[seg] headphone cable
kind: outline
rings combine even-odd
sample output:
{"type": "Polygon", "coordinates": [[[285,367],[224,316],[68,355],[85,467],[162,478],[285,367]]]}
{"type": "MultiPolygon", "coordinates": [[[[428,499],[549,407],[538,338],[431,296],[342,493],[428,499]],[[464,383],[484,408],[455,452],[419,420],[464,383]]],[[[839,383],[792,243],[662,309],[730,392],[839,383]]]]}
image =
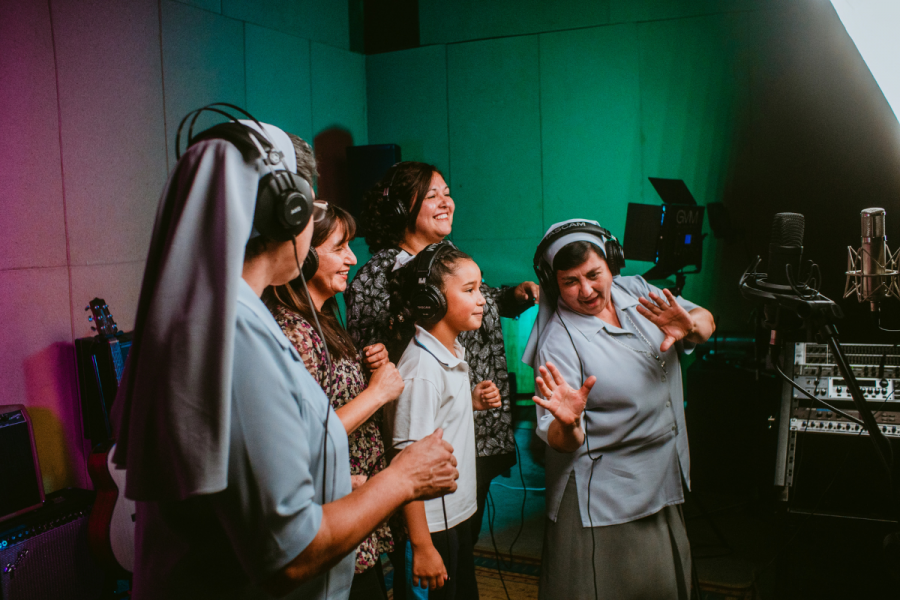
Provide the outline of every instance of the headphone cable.
{"type": "MultiPolygon", "coordinates": [[[[591,544],[592,548],[591,557],[594,593],[595,600],[599,599],[599,592],[597,580],[596,563],[596,547],[594,527],[592,518],[591,507],[591,494],[592,480],[594,473],[594,468],[602,458],[602,454],[594,458],[591,453],[590,442],[587,430],[587,413],[583,410],[583,429],[588,458],[592,461],[588,483],[587,498],[587,510],[591,534],[591,544]]],[[[579,361],[579,365],[582,388],[586,379],[584,364],[578,351],[573,338],[560,312],[557,304],[556,311],[558,318],[563,325],[574,351],[579,361]]]]}
{"type": "MultiPolygon", "coordinates": [[[[447,557],[450,558],[451,554],[451,547],[449,529],[448,520],[445,502],[445,496],[441,496],[440,498],[442,506],[442,510],[445,528],[444,533],[447,557]]],[[[421,440],[407,439],[395,443],[392,445],[392,449],[396,450],[398,445],[405,444],[410,444],[421,440]]],[[[448,574],[448,580],[449,578],[449,572],[448,574]]]]}
{"type": "MultiPolygon", "coordinates": [[[[310,305],[317,331],[322,340],[323,348],[326,360],[326,364],[333,389],[333,375],[331,358],[328,349],[326,339],[316,314],[316,309],[311,297],[307,284],[303,275],[296,242],[296,238],[292,235],[291,242],[293,247],[295,262],[299,271],[299,276],[310,305]]],[[[329,434],[329,426],[331,405],[330,398],[326,397],[322,456],[323,460],[322,493],[322,505],[326,505],[327,472],[328,468],[327,446],[329,434]]],[[[330,569],[325,573],[325,596],[328,596],[330,569]]],[[[333,498],[334,486],[333,482],[332,493],[333,498]]]]}

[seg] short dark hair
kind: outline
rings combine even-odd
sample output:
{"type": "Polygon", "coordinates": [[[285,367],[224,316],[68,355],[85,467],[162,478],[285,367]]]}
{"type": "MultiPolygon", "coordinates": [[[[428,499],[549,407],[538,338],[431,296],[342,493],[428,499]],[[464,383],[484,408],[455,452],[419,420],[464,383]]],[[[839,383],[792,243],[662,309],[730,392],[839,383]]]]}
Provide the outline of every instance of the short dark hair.
{"type": "MultiPolygon", "coordinates": [[[[415,323],[411,303],[411,291],[415,282],[414,259],[391,273],[388,284],[389,300],[388,305],[391,327],[389,339],[386,345],[392,362],[397,363],[415,333],[415,323]]],[[[436,287],[443,293],[446,291],[446,279],[457,271],[459,264],[466,260],[473,261],[470,256],[454,247],[442,251],[435,259],[432,265],[427,283],[436,287]]]]}
{"type": "Polygon", "coordinates": [[[297,136],[291,133],[286,133],[291,141],[295,151],[297,170],[297,174],[304,178],[312,188],[316,185],[318,176],[317,165],[315,157],[312,149],[308,142],[297,136]]]}
{"type": "Polygon", "coordinates": [[[399,247],[407,231],[414,232],[417,218],[424,198],[430,188],[432,178],[435,173],[442,175],[436,166],[424,162],[407,161],[400,163],[386,172],[384,177],[367,192],[362,201],[361,224],[369,250],[373,254],[381,250],[399,247]],[[396,214],[392,203],[387,202],[383,192],[390,186],[390,201],[401,201],[407,210],[408,217],[404,218],[396,214]]]}
{"type": "Polygon", "coordinates": [[[596,244],[586,241],[576,241],[568,244],[558,251],[553,261],[553,268],[554,274],[559,271],[571,269],[582,264],[587,260],[590,253],[592,252],[597,256],[605,261],[605,256],[603,252],[596,244]]]}

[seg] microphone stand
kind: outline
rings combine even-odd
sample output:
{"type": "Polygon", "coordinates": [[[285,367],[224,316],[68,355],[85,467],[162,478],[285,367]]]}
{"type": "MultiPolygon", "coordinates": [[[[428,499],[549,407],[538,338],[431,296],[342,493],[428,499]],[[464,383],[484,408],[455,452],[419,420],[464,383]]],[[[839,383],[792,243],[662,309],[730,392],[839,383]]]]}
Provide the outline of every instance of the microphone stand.
{"type": "MultiPolygon", "coordinates": [[[[804,283],[794,283],[789,264],[786,269],[791,293],[784,292],[786,286],[774,287],[765,283],[765,275],[754,271],[759,262],[758,258],[756,262],[742,277],[740,283],[742,294],[747,298],[776,305],[780,311],[795,315],[803,322],[798,328],[816,332],[817,338],[828,346],[851,395],[854,404],[874,446],[880,462],[887,476],[894,507],[894,520],[900,524],[900,496],[895,485],[893,455],[891,444],[879,427],[871,409],[866,401],[851,367],[840,345],[834,321],[844,316],[837,304],[804,283]]],[[[891,533],[885,541],[885,546],[900,544],[900,533],[891,533]]],[[[779,360],[780,339],[772,357],[773,362],[779,360]]]]}

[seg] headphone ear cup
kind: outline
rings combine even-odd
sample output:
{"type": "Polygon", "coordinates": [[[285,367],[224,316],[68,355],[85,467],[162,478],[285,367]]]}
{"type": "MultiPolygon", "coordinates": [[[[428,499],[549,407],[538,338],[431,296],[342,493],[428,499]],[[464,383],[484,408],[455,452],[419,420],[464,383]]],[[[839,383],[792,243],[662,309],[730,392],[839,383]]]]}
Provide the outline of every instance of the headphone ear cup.
{"type": "Polygon", "coordinates": [[[440,290],[434,286],[429,284],[424,286],[418,286],[411,299],[411,305],[414,317],[416,321],[426,326],[432,325],[438,322],[445,316],[447,309],[446,299],[440,290]]]}
{"type": "Polygon", "coordinates": [[[555,275],[551,268],[542,257],[539,262],[535,267],[535,270],[539,283],[545,292],[550,296],[549,300],[555,304],[559,296],[559,291],[555,275]]]}
{"type": "Polygon", "coordinates": [[[311,188],[304,178],[288,171],[282,170],[267,174],[260,180],[254,216],[254,227],[265,237],[274,241],[289,241],[305,229],[312,215],[313,208],[311,188]]]}
{"type": "Polygon", "coordinates": [[[624,251],[622,247],[614,237],[605,243],[605,249],[607,257],[607,263],[613,276],[618,276],[625,265],[624,251]]]}
{"type": "Polygon", "coordinates": [[[319,259],[315,247],[310,246],[309,250],[302,267],[302,274],[305,281],[308,281],[312,279],[317,271],[319,264],[319,259]]]}

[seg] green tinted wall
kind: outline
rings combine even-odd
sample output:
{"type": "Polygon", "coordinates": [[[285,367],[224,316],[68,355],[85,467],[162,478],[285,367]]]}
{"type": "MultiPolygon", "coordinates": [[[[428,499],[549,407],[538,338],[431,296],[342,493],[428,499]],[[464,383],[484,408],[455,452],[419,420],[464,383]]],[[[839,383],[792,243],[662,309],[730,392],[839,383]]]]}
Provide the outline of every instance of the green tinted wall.
{"type": "Polygon", "coordinates": [[[248,109],[258,118],[301,136],[311,143],[324,129],[337,128],[349,132],[355,144],[366,144],[368,138],[365,57],[349,50],[347,3],[314,3],[310,0],[291,2],[235,0],[193,0],[186,2],[163,0],[161,4],[161,27],[163,79],[169,166],[174,164],[174,137],[180,120],[188,111],[214,101],[229,102],[248,109]]]}
{"type": "MultiPolygon", "coordinates": [[[[763,254],[773,213],[793,210],[807,215],[807,249],[828,272],[824,292],[839,299],[844,245],[859,242],[852,224],[863,204],[896,206],[900,184],[900,128],[831,7],[818,0],[632,0],[536,2],[449,0],[420,0],[422,48],[367,58],[370,141],[401,143],[405,157],[434,161],[446,172],[457,207],[452,238],[475,258],[493,286],[533,278],[530,259],[543,231],[555,221],[575,217],[595,218],[622,238],[628,202],[660,203],[647,177],[682,178],[700,205],[723,200],[740,235],[727,243],[710,235],[705,240],[702,273],[688,277],[685,296],[711,308],[722,331],[748,330],[751,305],[740,296],[736,282],[754,254],[763,254]],[[871,192],[864,200],[857,188],[871,192]]],[[[506,324],[510,364],[516,364],[530,318],[506,324]]],[[[645,273],[652,264],[628,261],[625,274],[645,273]]]]}

